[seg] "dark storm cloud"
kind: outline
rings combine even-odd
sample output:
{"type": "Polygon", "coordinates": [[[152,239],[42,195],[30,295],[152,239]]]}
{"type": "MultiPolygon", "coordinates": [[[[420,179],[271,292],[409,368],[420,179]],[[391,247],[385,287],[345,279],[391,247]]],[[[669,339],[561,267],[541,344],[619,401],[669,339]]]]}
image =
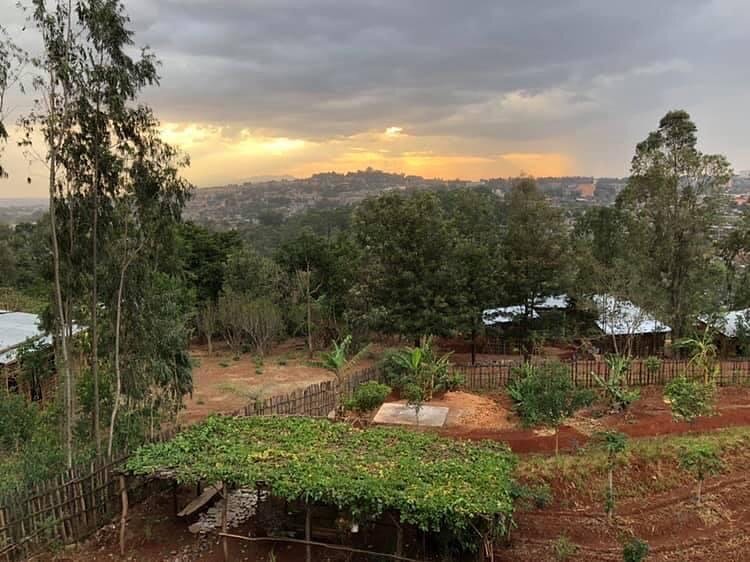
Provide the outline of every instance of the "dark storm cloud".
{"type": "MultiPolygon", "coordinates": [[[[645,134],[661,113],[675,106],[700,107],[710,119],[720,120],[744,109],[717,100],[738,100],[750,83],[745,56],[750,50],[750,1],[737,0],[163,0],[125,0],[139,44],[149,44],[163,61],[161,87],[147,93],[163,120],[219,124],[235,130],[245,128],[298,138],[325,139],[396,125],[415,135],[436,135],[499,140],[502,144],[568,137],[570,143],[591,145],[604,131],[618,138],[627,136],[636,125],[645,134]],[[706,112],[712,98],[716,98],[716,108],[706,112]]],[[[0,17],[11,8],[0,7],[0,17]]]]}
{"type": "MultiPolygon", "coordinates": [[[[261,128],[313,135],[348,134],[392,121],[418,131],[451,130],[442,121],[461,114],[465,107],[501,99],[505,94],[522,90],[533,96],[562,87],[574,97],[591,95],[595,77],[622,74],[664,62],[702,58],[700,50],[732,20],[711,21],[711,3],[706,0],[651,0],[620,2],[602,0],[507,2],[475,0],[471,1],[286,1],[140,0],[128,3],[140,41],[149,43],[164,60],[162,88],[151,95],[162,111],[172,119],[188,118],[248,123],[261,128]]],[[[461,119],[454,119],[454,128],[463,125],[461,119]]],[[[503,126],[497,123],[497,133],[505,133],[503,126]]]]}

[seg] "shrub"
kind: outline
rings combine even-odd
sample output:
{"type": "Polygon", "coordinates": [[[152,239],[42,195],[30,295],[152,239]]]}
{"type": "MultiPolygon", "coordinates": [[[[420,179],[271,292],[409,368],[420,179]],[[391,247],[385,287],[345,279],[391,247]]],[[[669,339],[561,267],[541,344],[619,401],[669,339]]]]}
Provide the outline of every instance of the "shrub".
{"type": "Polygon", "coordinates": [[[665,395],[669,399],[673,416],[679,420],[691,421],[700,416],[710,414],[713,409],[715,387],[712,382],[704,383],[697,380],[691,380],[682,375],[669,382],[665,388],[665,395]]]}
{"type": "Polygon", "coordinates": [[[374,409],[382,404],[391,391],[390,387],[384,384],[379,383],[375,381],[370,381],[361,385],[354,393],[352,397],[347,404],[347,408],[361,412],[365,412],[374,409]]]}
{"type": "Polygon", "coordinates": [[[585,389],[577,389],[574,385],[565,366],[559,363],[551,363],[538,366],[526,363],[515,372],[515,376],[508,386],[508,391],[515,404],[516,409],[525,426],[546,425],[554,425],[559,420],[570,415],[575,411],[590,404],[593,398],[592,391],[585,389]]]}
{"type": "MultiPolygon", "coordinates": [[[[419,347],[406,347],[400,350],[390,350],[386,352],[378,365],[386,383],[405,394],[408,387],[415,385],[422,389],[420,401],[427,401],[431,399],[434,393],[457,389],[464,381],[463,376],[452,371],[449,359],[450,354],[439,356],[432,346],[431,338],[425,338],[419,347]]],[[[410,389],[412,396],[417,398],[414,389],[410,389]]]]}
{"type": "Polygon", "coordinates": [[[560,535],[553,543],[553,551],[555,559],[562,562],[572,559],[576,554],[578,550],[577,546],[565,535],[560,535]]]}
{"type": "Polygon", "coordinates": [[[517,505],[527,507],[532,506],[538,509],[542,509],[548,506],[552,503],[552,492],[549,484],[545,483],[538,485],[525,485],[515,481],[511,485],[511,494],[517,505]]]}
{"type": "Polygon", "coordinates": [[[24,397],[12,394],[0,397],[0,450],[11,452],[16,450],[31,439],[34,434],[39,418],[39,413],[37,408],[34,404],[30,404],[24,397]]]}
{"type": "Polygon", "coordinates": [[[558,453],[558,430],[563,420],[582,407],[590,404],[593,397],[592,391],[585,389],[577,389],[571,379],[567,367],[559,363],[551,363],[538,366],[526,363],[518,372],[516,377],[508,387],[508,391],[524,424],[528,426],[539,425],[551,426],[555,428],[555,453],[558,453]]]}
{"type": "Polygon", "coordinates": [[[662,361],[659,357],[653,356],[648,356],[644,361],[644,365],[647,371],[652,374],[657,373],[661,369],[662,365],[662,361]]]}
{"type": "Polygon", "coordinates": [[[679,451],[678,456],[680,467],[689,472],[696,478],[698,484],[697,491],[697,504],[701,503],[702,484],[706,477],[719,473],[723,469],[723,464],[718,452],[717,446],[706,440],[699,440],[684,447],[679,451]]]}
{"type": "Polygon", "coordinates": [[[638,538],[632,538],[623,545],[623,562],[642,562],[648,556],[650,549],[648,543],[638,538]]]}

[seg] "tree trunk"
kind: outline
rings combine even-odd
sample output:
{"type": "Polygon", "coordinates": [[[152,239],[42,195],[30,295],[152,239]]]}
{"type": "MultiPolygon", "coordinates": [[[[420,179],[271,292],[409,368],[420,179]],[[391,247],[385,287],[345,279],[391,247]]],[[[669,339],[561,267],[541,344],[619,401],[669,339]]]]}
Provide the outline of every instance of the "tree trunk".
{"type": "Polygon", "coordinates": [[[114,431],[119,407],[122,382],[120,364],[120,345],[121,323],[122,301],[127,265],[126,263],[121,270],[120,275],[117,297],[116,310],[115,335],[115,347],[114,352],[115,358],[114,363],[116,379],[116,384],[113,408],[110,423],[107,454],[111,459],[112,453],[114,431]]]}
{"type": "Polygon", "coordinates": [[[120,475],[119,479],[121,498],[121,508],[122,506],[120,523],[119,542],[121,556],[124,556],[125,552],[125,543],[126,525],[129,506],[126,479],[124,475],[120,475]]]}
{"type": "Polygon", "coordinates": [[[213,353],[212,352],[212,337],[210,333],[207,333],[207,338],[208,352],[208,356],[211,357],[213,353]]]}
{"type": "MultiPolygon", "coordinates": [[[[228,528],[228,504],[229,500],[228,493],[228,487],[225,482],[223,485],[223,494],[224,504],[222,514],[222,521],[221,525],[222,533],[226,535],[228,528]]],[[[222,546],[223,550],[224,562],[228,562],[229,558],[228,545],[228,540],[225,535],[222,539],[222,546]]]]}
{"type": "MultiPolygon", "coordinates": [[[[65,409],[65,438],[66,460],[68,468],[72,468],[72,460],[73,438],[72,434],[73,400],[72,396],[73,388],[67,337],[66,330],[66,318],[61,284],[60,261],[60,252],[57,233],[56,210],[57,154],[57,134],[54,122],[54,118],[50,118],[49,131],[49,206],[53,265],[54,287],[58,328],[62,360],[57,360],[64,379],[65,409]]],[[[56,108],[56,92],[54,86],[56,78],[53,70],[51,72],[50,114],[55,116],[56,108]]]]}
{"type": "MultiPolygon", "coordinates": [[[[100,420],[100,401],[98,359],[98,277],[97,273],[98,255],[97,247],[98,241],[98,179],[95,179],[93,192],[92,241],[92,281],[91,304],[91,338],[92,352],[91,371],[93,383],[93,417],[94,439],[96,446],[97,455],[101,457],[100,420]]],[[[115,398],[115,406],[113,412],[112,427],[114,423],[119,395],[119,388],[115,398]]],[[[108,454],[111,455],[112,428],[111,426],[108,454]]],[[[98,168],[94,174],[98,177],[98,168]]]]}
{"type": "Polygon", "coordinates": [[[702,487],[702,479],[698,479],[697,496],[697,505],[699,506],[701,505],[702,487]]]}
{"type": "Polygon", "coordinates": [[[559,453],[559,426],[555,426],[555,456],[557,457],[559,453]]]}
{"type": "Polygon", "coordinates": [[[312,313],[311,290],[311,271],[309,261],[306,266],[306,307],[307,339],[308,354],[311,359],[313,356],[312,323],[312,313]]]}

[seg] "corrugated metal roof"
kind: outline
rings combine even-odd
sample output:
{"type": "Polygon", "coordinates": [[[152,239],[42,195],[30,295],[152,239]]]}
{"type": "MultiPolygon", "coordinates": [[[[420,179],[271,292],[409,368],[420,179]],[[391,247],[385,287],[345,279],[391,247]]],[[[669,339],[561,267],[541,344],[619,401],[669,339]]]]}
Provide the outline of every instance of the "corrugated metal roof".
{"type": "MultiPolygon", "coordinates": [[[[49,342],[50,338],[43,333],[39,328],[39,317],[34,314],[19,312],[5,312],[0,315],[0,350],[6,350],[20,345],[29,340],[35,339],[43,337],[49,342]]],[[[1,354],[0,355],[0,364],[5,364],[14,361],[17,354],[15,350],[11,349],[1,354]]]]}
{"type": "MultiPolygon", "coordinates": [[[[592,299],[597,309],[598,317],[595,324],[607,335],[628,335],[671,332],[671,328],[660,322],[630,301],[606,295],[594,295],[592,299]]],[[[483,315],[483,323],[488,326],[511,322],[523,315],[525,308],[521,305],[484,310],[483,315]]],[[[540,318],[537,309],[566,309],[569,305],[569,297],[565,295],[559,295],[546,298],[534,306],[532,313],[533,318],[540,318]]]]}
{"type": "MultiPolygon", "coordinates": [[[[509,323],[523,316],[525,311],[525,307],[521,305],[516,306],[512,306],[483,310],[483,321],[485,325],[489,326],[502,323],[509,323]]],[[[538,313],[534,310],[532,310],[532,318],[539,318],[538,313]]]]}
{"type": "Polygon", "coordinates": [[[671,332],[671,328],[660,322],[637,306],[628,300],[618,299],[609,295],[594,295],[593,300],[597,308],[599,317],[596,321],[597,326],[607,335],[633,335],[655,333],[666,333],[671,332]]]}
{"type": "Polygon", "coordinates": [[[707,317],[701,317],[700,320],[710,325],[716,330],[728,337],[736,337],[740,319],[741,321],[746,321],[750,320],[750,308],[727,312],[714,320],[707,317]]]}

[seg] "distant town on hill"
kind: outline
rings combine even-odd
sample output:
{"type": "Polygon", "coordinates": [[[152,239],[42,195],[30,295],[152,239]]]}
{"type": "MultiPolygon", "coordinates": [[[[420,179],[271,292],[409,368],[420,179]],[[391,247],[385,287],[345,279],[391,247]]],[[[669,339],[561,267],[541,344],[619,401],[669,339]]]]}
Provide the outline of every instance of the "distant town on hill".
{"type": "MultiPolygon", "coordinates": [[[[240,184],[198,189],[185,209],[186,219],[223,228],[233,228],[254,225],[272,226],[307,210],[326,210],[353,205],[369,197],[395,190],[407,192],[425,190],[433,191],[448,190],[464,187],[487,188],[502,198],[519,178],[495,178],[476,181],[460,180],[429,179],[419,176],[385,172],[369,168],[362,171],[344,173],[326,172],[302,179],[287,178],[259,178],[240,184]]],[[[614,204],[617,195],[627,182],[627,178],[580,176],[535,178],[540,188],[554,204],[566,207],[588,206],[592,205],[607,206],[614,204]]],[[[750,172],[742,172],[733,179],[730,192],[738,205],[745,204],[750,197],[750,172]]]]}

